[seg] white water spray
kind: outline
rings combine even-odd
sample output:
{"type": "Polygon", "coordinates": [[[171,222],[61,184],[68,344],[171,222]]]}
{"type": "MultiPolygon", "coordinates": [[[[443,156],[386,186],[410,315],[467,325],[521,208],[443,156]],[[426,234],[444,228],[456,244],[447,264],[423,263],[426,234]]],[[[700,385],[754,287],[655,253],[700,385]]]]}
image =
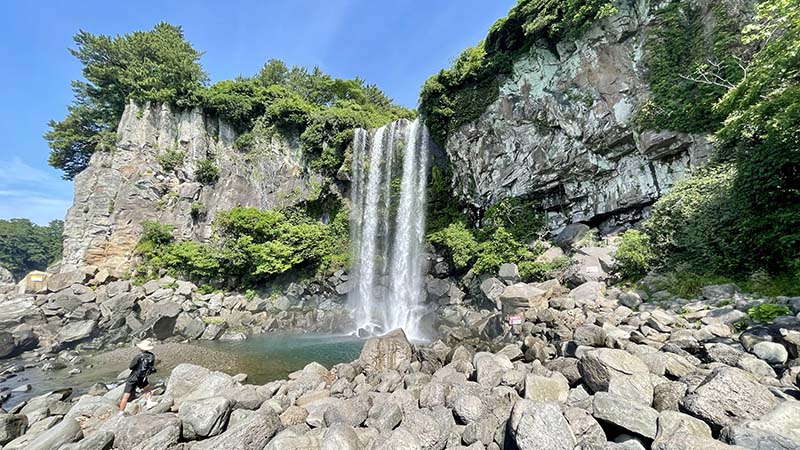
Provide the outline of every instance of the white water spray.
{"type": "Polygon", "coordinates": [[[356,278],[356,287],[350,294],[356,326],[370,333],[380,333],[401,327],[409,338],[420,340],[425,338],[420,322],[424,309],[423,263],[421,256],[425,230],[425,198],[429,160],[430,137],[426,128],[418,121],[401,120],[378,129],[371,139],[365,130],[357,130],[354,139],[351,178],[351,240],[353,244],[353,274],[356,278]]]}

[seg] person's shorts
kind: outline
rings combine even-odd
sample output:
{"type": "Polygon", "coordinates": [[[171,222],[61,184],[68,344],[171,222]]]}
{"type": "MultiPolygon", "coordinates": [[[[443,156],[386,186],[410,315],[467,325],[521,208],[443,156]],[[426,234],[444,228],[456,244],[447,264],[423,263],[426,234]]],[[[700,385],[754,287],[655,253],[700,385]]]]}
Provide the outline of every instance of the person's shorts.
{"type": "Polygon", "coordinates": [[[149,384],[148,380],[146,378],[144,379],[127,380],[124,389],[124,393],[133,394],[136,388],[142,389],[149,384]]]}

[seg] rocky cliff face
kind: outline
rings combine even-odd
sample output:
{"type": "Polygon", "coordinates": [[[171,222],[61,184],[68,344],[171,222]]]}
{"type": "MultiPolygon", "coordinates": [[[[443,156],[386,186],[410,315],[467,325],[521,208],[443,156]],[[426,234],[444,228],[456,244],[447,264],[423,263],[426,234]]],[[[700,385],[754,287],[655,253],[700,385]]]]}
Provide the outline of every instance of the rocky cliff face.
{"type": "Polygon", "coordinates": [[[76,177],[74,205],[69,209],[65,222],[62,271],[93,264],[119,273],[130,269],[135,246],[139,239],[144,221],[154,220],[175,226],[175,238],[205,240],[211,236],[211,223],[216,213],[238,206],[269,208],[289,206],[301,200],[316,196],[322,181],[317,175],[306,173],[299,144],[296,138],[277,135],[259,138],[249,151],[239,151],[233,146],[236,136],[231,127],[200,109],[174,110],[166,105],[149,105],[141,107],[131,103],[126,108],[118,128],[118,142],[114,151],[96,153],[92,158],[89,167],[76,177]],[[195,172],[199,163],[209,159],[219,168],[219,179],[213,184],[198,183],[195,172]],[[156,159],[166,152],[178,152],[183,155],[183,162],[169,172],[156,159]]]}
{"type": "Polygon", "coordinates": [[[468,203],[481,209],[503,198],[524,195],[540,198],[548,212],[548,222],[553,230],[577,221],[587,222],[607,230],[620,223],[638,219],[657,198],[706,159],[711,149],[708,136],[665,131],[637,130],[633,123],[635,109],[649,96],[643,54],[656,6],[645,0],[622,1],[619,13],[598,23],[579,41],[559,43],[555,50],[534,46],[526,56],[515,61],[513,74],[501,84],[499,97],[476,122],[465,125],[448,137],[446,149],[452,163],[456,193],[468,203]]]}

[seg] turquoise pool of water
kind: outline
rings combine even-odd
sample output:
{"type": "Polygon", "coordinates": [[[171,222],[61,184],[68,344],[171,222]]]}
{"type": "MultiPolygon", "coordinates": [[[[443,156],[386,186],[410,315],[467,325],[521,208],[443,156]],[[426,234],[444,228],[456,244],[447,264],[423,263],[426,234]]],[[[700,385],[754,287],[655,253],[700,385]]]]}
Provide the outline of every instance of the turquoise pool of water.
{"type": "Polygon", "coordinates": [[[242,373],[248,374],[250,383],[261,384],[271,381],[285,378],[292,372],[301,369],[310,362],[315,361],[329,368],[336,364],[357,359],[364,344],[364,340],[350,336],[279,334],[265,334],[251,337],[242,342],[220,342],[214,341],[197,344],[236,355],[242,373]]]}
{"type": "MultiPolygon", "coordinates": [[[[315,361],[329,368],[336,364],[357,359],[365,340],[347,336],[275,333],[252,336],[241,342],[198,341],[185,344],[171,344],[157,345],[154,351],[157,357],[158,372],[150,377],[152,382],[166,381],[171,370],[177,365],[183,363],[196,364],[233,375],[243,373],[248,375],[248,384],[264,384],[270,381],[287,378],[290,373],[301,369],[310,362],[315,361]]],[[[20,402],[56,389],[71,387],[75,396],[83,394],[94,384],[99,382],[109,385],[116,383],[117,375],[126,368],[136,349],[130,348],[117,350],[94,356],[87,356],[85,362],[77,366],[82,369],[80,374],[69,374],[70,367],[60,370],[45,372],[37,368],[26,369],[12,377],[0,382],[0,392],[30,384],[31,388],[28,392],[13,392],[11,397],[1,406],[7,409],[20,402]]],[[[19,361],[6,360],[0,365],[1,369],[19,361]]]]}

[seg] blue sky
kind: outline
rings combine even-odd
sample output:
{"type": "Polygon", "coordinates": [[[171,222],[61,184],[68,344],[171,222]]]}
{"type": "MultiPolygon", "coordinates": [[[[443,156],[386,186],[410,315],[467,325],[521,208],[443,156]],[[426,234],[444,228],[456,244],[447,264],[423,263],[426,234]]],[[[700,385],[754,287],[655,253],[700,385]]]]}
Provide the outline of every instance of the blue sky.
{"type": "Polygon", "coordinates": [[[282,59],[289,65],[319,66],[332,75],[344,78],[360,77],[379,86],[399,103],[411,107],[415,107],[420,87],[426,78],[446,66],[464,48],[479,42],[496,19],[505,15],[516,0],[381,0],[183,1],[160,1],[144,0],[120,2],[91,0],[73,2],[57,1],[3,2],[0,32],[0,218],[27,217],[40,224],[63,217],[72,201],[73,183],[60,180],[60,173],[47,165],[48,147],[42,137],[49,119],[62,119],[72,98],[69,81],[80,78],[80,65],[66,50],[73,45],[72,37],[80,28],[96,34],[121,34],[149,28],[161,21],[181,25],[189,41],[204,54],[201,61],[212,82],[255,73],[267,59],[282,59]]]}

